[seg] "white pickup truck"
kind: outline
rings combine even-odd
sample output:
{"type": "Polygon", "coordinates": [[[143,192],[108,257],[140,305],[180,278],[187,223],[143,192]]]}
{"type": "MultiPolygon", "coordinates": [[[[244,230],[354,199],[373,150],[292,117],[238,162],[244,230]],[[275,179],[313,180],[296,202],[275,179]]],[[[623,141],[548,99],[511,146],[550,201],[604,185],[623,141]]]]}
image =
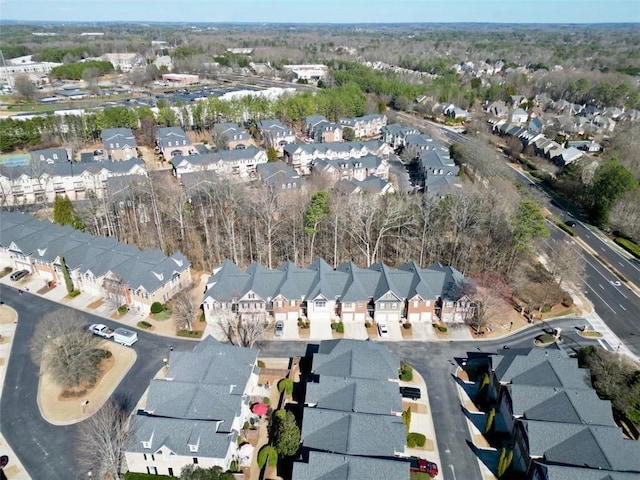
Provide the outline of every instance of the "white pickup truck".
{"type": "Polygon", "coordinates": [[[96,335],[107,339],[111,339],[114,335],[114,331],[103,324],[94,324],[89,327],[90,332],[96,335]]]}

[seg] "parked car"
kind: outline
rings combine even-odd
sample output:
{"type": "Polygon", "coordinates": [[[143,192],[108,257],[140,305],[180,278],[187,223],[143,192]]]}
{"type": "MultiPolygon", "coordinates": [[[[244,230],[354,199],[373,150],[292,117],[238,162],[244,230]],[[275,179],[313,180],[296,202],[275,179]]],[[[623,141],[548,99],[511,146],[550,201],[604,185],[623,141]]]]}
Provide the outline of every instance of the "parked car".
{"type": "Polygon", "coordinates": [[[10,275],[10,279],[13,281],[17,281],[25,277],[29,274],[29,270],[20,270],[15,272],[14,272],[10,275]]]}
{"type": "Polygon", "coordinates": [[[565,222],[566,225],[573,228],[573,227],[577,226],[576,225],[575,221],[569,220],[565,222]]]}
{"type": "Polygon", "coordinates": [[[428,474],[432,479],[438,475],[438,468],[437,464],[418,457],[410,457],[410,472],[422,472],[428,474]]]}
{"type": "Polygon", "coordinates": [[[284,324],[284,322],[282,321],[277,321],[275,325],[275,327],[274,336],[279,337],[283,336],[284,324]]]}
{"type": "Polygon", "coordinates": [[[400,394],[401,394],[403,398],[409,398],[407,399],[417,400],[421,398],[421,392],[419,388],[415,387],[399,387],[400,394]]]}
{"type": "Polygon", "coordinates": [[[388,335],[388,331],[387,327],[385,323],[378,323],[377,325],[378,333],[380,337],[387,337],[388,335]]]}

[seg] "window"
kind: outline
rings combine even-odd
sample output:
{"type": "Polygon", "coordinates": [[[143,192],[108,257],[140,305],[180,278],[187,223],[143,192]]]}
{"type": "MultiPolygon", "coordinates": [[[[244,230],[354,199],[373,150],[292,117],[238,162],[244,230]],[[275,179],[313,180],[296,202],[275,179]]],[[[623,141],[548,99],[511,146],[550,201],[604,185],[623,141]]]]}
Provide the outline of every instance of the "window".
{"type": "Polygon", "coordinates": [[[169,142],[167,143],[170,148],[171,145],[171,141],[167,141],[169,142]]]}
{"type": "Polygon", "coordinates": [[[114,148],[114,144],[112,143],[110,143],[110,148],[113,149],[114,148]]]}
{"type": "Polygon", "coordinates": [[[291,300],[290,302],[290,306],[295,306],[296,304],[295,300],[291,300]]]}
{"type": "Polygon", "coordinates": [[[41,161],[44,161],[45,159],[44,155],[41,154],[39,157],[41,161]]]}
{"type": "Polygon", "coordinates": [[[282,308],[283,306],[283,301],[280,300],[276,302],[278,308],[282,308]]]}
{"type": "Polygon", "coordinates": [[[360,308],[364,305],[363,304],[362,302],[357,302],[357,307],[360,308]]]}
{"type": "Polygon", "coordinates": [[[413,307],[416,308],[417,308],[419,303],[418,301],[414,301],[413,303],[413,307]]]}
{"type": "Polygon", "coordinates": [[[324,300],[316,300],[314,303],[316,308],[325,308],[326,306],[326,301],[324,300]]]}
{"type": "Polygon", "coordinates": [[[398,309],[398,304],[397,302],[393,302],[391,306],[392,306],[392,309],[398,309]]]}
{"type": "Polygon", "coordinates": [[[432,306],[431,305],[431,301],[430,300],[426,300],[425,302],[425,306],[428,307],[432,306]]]}
{"type": "Polygon", "coordinates": [[[387,303],[384,302],[380,303],[380,309],[386,309],[386,304],[387,303]]]}
{"type": "Polygon", "coordinates": [[[249,293],[248,296],[249,299],[255,299],[255,294],[253,293],[249,293]]]}
{"type": "Polygon", "coordinates": [[[353,309],[353,304],[351,303],[344,303],[343,306],[344,309],[349,310],[353,309]]]}

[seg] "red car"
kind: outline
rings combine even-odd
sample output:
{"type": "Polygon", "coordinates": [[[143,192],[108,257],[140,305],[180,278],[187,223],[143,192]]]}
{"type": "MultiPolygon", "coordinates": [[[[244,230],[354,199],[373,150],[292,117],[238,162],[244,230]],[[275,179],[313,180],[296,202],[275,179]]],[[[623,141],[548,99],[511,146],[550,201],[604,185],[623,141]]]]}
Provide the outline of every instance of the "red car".
{"type": "Polygon", "coordinates": [[[432,478],[438,476],[438,466],[434,463],[418,457],[410,457],[410,472],[419,472],[426,473],[432,478]]]}

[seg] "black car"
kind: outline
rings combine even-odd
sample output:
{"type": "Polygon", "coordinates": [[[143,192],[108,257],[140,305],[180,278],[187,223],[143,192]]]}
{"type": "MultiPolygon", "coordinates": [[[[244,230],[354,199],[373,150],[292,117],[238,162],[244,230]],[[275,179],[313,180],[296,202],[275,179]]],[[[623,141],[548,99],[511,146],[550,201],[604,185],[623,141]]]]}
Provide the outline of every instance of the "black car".
{"type": "Polygon", "coordinates": [[[21,270],[14,272],[10,275],[10,279],[13,281],[17,281],[25,277],[29,274],[29,271],[25,270],[21,270]]]}
{"type": "Polygon", "coordinates": [[[571,220],[567,221],[565,223],[567,226],[572,227],[572,228],[576,226],[576,222],[571,220]]]}
{"type": "Polygon", "coordinates": [[[403,398],[409,398],[407,399],[417,400],[421,398],[421,393],[419,388],[413,387],[399,387],[400,393],[401,394],[403,398]]]}

